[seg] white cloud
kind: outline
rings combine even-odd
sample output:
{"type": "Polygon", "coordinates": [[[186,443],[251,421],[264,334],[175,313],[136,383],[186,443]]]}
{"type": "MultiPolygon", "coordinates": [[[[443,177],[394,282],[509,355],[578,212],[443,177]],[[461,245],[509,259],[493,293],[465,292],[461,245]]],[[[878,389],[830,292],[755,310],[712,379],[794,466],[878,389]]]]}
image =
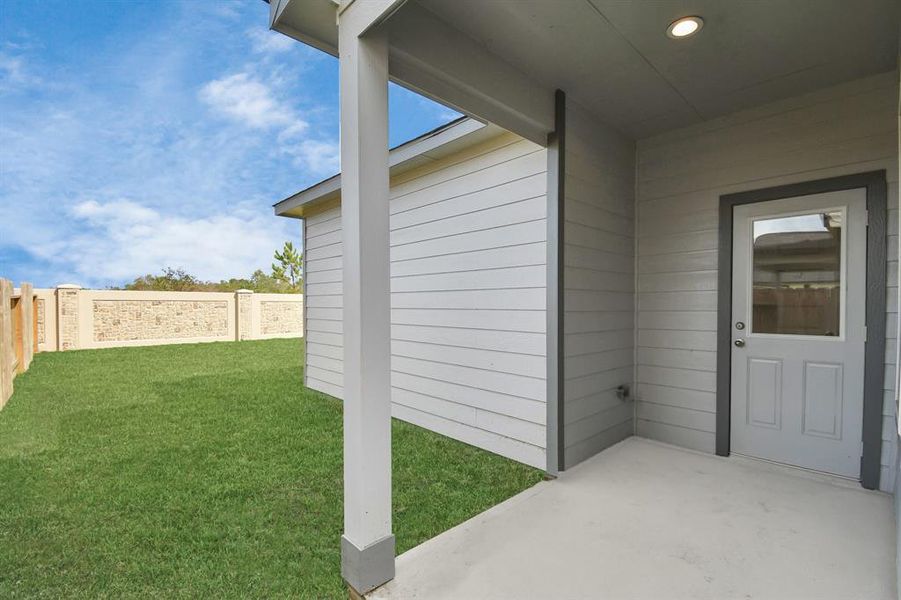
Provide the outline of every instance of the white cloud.
{"type": "Polygon", "coordinates": [[[340,153],[338,144],[332,142],[312,140],[301,141],[297,146],[284,148],[284,152],[294,157],[296,164],[307,168],[310,172],[322,175],[338,173],[340,164],[340,153]]]}
{"type": "Polygon", "coordinates": [[[298,46],[299,43],[283,34],[261,28],[254,28],[248,31],[248,36],[251,41],[251,46],[253,51],[260,54],[279,53],[285,52],[298,46]]]}
{"type": "MultiPolygon", "coordinates": [[[[209,82],[201,88],[200,98],[217,112],[249,127],[262,130],[273,129],[277,132],[273,152],[291,157],[294,165],[304,168],[312,175],[331,175],[339,169],[339,150],[336,142],[309,135],[311,125],[286,101],[280,100],[282,89],[289,89],[293,81],[284,75],[281,69],[273,69],[266,74],[266,82],[245,72],[236,73],[209,82]]],[[[317,111],[315,107],[308,107],[313,114],[317,111]]]]}
{"type": "Polygon", "coordinates": [[[29,72],[22,57],[0,52],[0,92],[9,92],[40,85],[42,83],[40,79],[29,72]]]}
{"type": "Polygon", "coordinates": [[[278,133],[277,140],[280,144],[288,143],[292,140],[302,135],[307,130],[308,126],[305,122],[302,121],[296,122],[284,128],[278,133]]]}
{"type": "Polygon", "coordinates": [[[241,72],[208,82],[200,90],[200,98],[217,112],[252,127],[264,129],[276,126],[287,127],[299,132],[306,129],[309,125],[297,116],[291,108],[278,101],[269,86],[245,72],[241,72]]]}
{"type": "Polygon", "coordinates": [[[144,273],[156,273],[165,267],[182,267],[201,279],[210,280],[246,276],[259,268],[267,268],[270,256],[293,232],[289,230],[290,224],[252,211],[239,209],[197,217],[165,215],[131,200],[126,199],[107,202],[90,200],[78,203],[69,212],[77,222],[74,234],[68,238],[38,245],[34,250],[37,255],[51,255],[67,265],[66,271],[72,273],[80,283],[90,284],[96,281],[126,281],[144,273]]]}
{"type": "Polygon", "coordinates": [[[22,59],[18,57],[14,57],[4,54],[0,54],[0,72],[2,72],[4,78],[15,81],[23,79],[23,68],[22,59]]]}
{"type": "Polygon", "coordinates": [[[99,225],[118,222],[130,224],[145,222],[151,222],[159,218],[158,212],[131,201],[126,200],[110,202],[105,204],[101,204],[94,200],[88,200],[74,206],[72,212],[74,216],[82,218],[99,225]]]}

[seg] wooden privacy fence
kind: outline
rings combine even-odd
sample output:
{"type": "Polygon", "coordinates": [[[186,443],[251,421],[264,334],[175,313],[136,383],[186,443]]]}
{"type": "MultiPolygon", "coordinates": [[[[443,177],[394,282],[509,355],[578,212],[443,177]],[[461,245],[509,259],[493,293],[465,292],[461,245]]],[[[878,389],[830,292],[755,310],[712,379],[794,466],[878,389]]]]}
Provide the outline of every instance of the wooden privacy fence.
{"type": "Polygon", "coordinates": [[[23,283],[19,289],[14,289],[11,281],[0,278],[0,409],[2,409],[13,393],[14,381],[16,375],[27,370],[31,364],[34,354],[38,351],[37,328],[37,307],[38,299],[31,284],[23,283]]]}

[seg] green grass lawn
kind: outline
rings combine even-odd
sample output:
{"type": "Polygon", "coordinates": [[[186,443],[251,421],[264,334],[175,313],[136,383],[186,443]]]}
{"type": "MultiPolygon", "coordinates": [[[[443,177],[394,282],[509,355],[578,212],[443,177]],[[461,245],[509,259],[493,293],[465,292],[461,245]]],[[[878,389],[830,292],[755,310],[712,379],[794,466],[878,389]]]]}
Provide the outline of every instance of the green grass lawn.
{"type": "MultiPolygon", "coordinates": [[[[296,340],[269,341],[93,350],[38,355],[29,372],[15,379],[16,392],[0,416],[0,598],[37,597],[346,597],[339,573],[342,520],[342,422],[340,401],[301,387],[303,342],[296,340]]],[[[541,472],[405,423],[393,422],[394,522],[398,553],[408,549],[541,480],[541,472]]]]}

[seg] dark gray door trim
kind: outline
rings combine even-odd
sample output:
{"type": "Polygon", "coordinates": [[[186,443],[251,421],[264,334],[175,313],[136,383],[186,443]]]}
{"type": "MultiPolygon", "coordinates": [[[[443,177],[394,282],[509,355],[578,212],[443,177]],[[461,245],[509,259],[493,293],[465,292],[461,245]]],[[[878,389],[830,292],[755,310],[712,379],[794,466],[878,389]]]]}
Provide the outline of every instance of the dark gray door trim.
{"type": "Polygon", "coordinates": [[[716,455],[728,456],[730,451],[731,385],[731,324],[733,207],[744,204],[849,189],[866,188],[866,201],[868,214],[866,315],[867,337],[865,356],[863,423],[863,449],[861,461],[861,485],[869,490],[879,488],[880,473],[883,390],[885,352],[886,298],[886,174],[881,170],[724,195],[720,197],[719,224],[718,281],[716,428],[716,455]]]}
{"type": "Polygon", "coordinates": [[[547,472],[553,476],[565,469],[564,418],[564,358],[563,354],[564,280],[563,253],[564,248],[565,150],[565,110],[566,98],[562,89],[555,92],[555,131],[548,136],[547,153],[547,321],[546,343],[547,347],[547,381],[546,446],[547,472]]]}

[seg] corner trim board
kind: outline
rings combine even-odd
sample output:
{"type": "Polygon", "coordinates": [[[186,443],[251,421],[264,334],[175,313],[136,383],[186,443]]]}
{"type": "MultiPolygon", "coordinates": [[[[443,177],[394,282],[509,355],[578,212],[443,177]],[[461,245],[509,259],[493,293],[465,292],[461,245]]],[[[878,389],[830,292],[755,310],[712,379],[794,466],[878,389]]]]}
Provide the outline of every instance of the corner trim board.
{"type": "Polygon", "coordinates": [[[547,332],[547,417],[546,421],[547,441],[546,448],[548,474],[555,475],[565,469],[564,410],[564,275],[565,171],[565,158],[566,96],[562,90],[555,90],[555,131],[548,136],[547,149],[548,168],[547,173],[547,332]]]}
{"type": "Polygon", "coordinates": [[[300,222],[302,247],[301,254],[302,300],[302,315],[301,322],[304,345],[303,368],[302,384],[305,388],[308,387],[307,373],[308,361],[306,349],[307,329],[307,297],[306,260],[306,251],[307,233],[306,218],[301,218],[300,222]]]}
{"type": "Polygon", "coordinates": [[[865,352],[862,449],[860,480],[865,489],[878,489],[880,480],[882,439],[881,440],[886,316],[886,238],[887,200],[886,171],[879,170],[724,195],[720,196],[719,218],[716,411],[716,455],[730,456],[731,388],[731,347],[733,208],[740,205],[814,194],[860,188],[866,188],[866,206],[869,216],[867,235],[866,315],[867,337],[865,352]]]}

